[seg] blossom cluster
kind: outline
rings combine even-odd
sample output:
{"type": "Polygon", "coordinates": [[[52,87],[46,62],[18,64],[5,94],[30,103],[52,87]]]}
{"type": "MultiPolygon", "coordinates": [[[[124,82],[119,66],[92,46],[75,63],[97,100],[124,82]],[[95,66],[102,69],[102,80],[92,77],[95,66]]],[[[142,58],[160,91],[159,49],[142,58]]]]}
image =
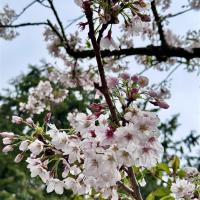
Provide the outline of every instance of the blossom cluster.
{"type": "Polygon", "coordinates": [[[62,70],[56,69],[54,69],[50,72],[49,73],[48,78],[49,76],[49,80],[55,84],[59,84],[63,86],[64,87],[71,88],[75,88],[80,86],[86,90],[92,90],[94,89],[93,84],[95,81],[99,81],[97,77],[92,70],[88,69],[89,70],[82,70],[79,66],[75,66],[71,64],[72,65],[68,67],[73,67],[77,68],[76,71],[71,70],[67,69],[62,70]]]}
{"type": "Polygon", "coordinates": [[[192,167],[185,167],[184,171],[186,172],[186,176],[182,179],[178,178],[175,182],[176,183],[172,183],[171,190],[173,195],[175,199],[180,200],[188,200],[186,199],[198,200],[198,192],[200,189],[200,184],[199,179],[200,181],[200,175],[197,169],[198,168],[192,167]],[[195,192],[196,191],[196,194],[195,192]]]}
{"type": "MultiPolygon", "coordinates": [[[[103,24],[107,26],[107,25],[118,24],[120,21],[120,16],[123,16],[124,21],[123,26],[124,31],[128,34],[126,34],[127,37],[135,35],[137,35],[143,31],[148,25],[148,23],[150,19],[149,15],[147,14],[150,6],[150,2],[142,0],[143,1],[128,0],[130,1],[108,1],[110,2],[103,1],[99,1],[100,6],[97,10],[95,6],[91,7],[96,11],[97,15],[96,18],[99,19],[99,24],[103,24]]],[[[111,49],[109,50],[119,49],[119,44],[116,43],[112,37],[112,34],[111,27],[106,36],[101,39],[101,48],[104,49],[111,49]]],[[[74,2],[79,6],[86,12],[87,8],[87,4],[93,4],[92,2],[81,0],[75,0],[74,2]]],[[[80,25],[83,30],[88,23],[86,23],[81,22],[80,25]]]]}
{"type": "Polygon", "coordinates": [[[31,177],[39,176],[47,186],[47,192],[55,191],[58,194],[62,194],[66,188],[74,191],[73,192],[80,195],[85,194],[90,194],[94,190],[105,198],[111,198],[114,200],[118,199],[117,187],[119,181],[123,180],[127,175],[126,171],[122,173],[123,170],[134,166],[141,168],[150,168],[154,166],[159,162],[163,152],[163,148],[159,141],[159,131],[157,128],[159,120],[156,114],[148,111],[143,111],[135,106],[130,108],[123,116],[126,122],[120,121],[121,126],[114,126],[110,121],[110,117],[107,112],[107,108],[106,104],[91,104],[90,108],[92,112],[91,114],[79,113],[68,113],[68,120],[72,128],[67,131],[57,129],[55,125],[49,123],[47,129],[38,126],[29,118],[25,120],[17,116],[13,116],[12,122],[19,124],[24,123],[34,130],[32,136],[25,135],[19,136],[12,133],[4,132],[0,134],[3,138],[3,142],[6,146],[3,148],[3,152],[7,152],[11,151],[18,146],[21,153],[15,158],[15,162],[20,162],[23,158],[25,152],[29,151],[30,155],[26,160],[28,164],[27,167],[31,173],[31,177]]]}
{"type": "Polygon", "coordinates": [[[117,97],[120,102],[124,108],[125,108],[133,102],[134,102],[140,99],[145,99],[149,102],[155,106],[166,109],[170,107],[169,106],[165,101],[163,97],[167,97],[162,93],[156,91],[147,87],[149,84],[149,79],[145,76],[135,74],[131,76],[131,75],[125,72],[119,75],[119,77],[109,77],[107,81],[108,82],[108,86],[112,92],[113,96],[117,97]]]}
{"type": "MultiPolygon", "coordinates": [[[[7,4],[3,9],[2,13],[1,11],[0,14],[0,25],[6,26],[11,24],[17,17],[17,15],[13,9],[11,9],[7,4]]],[[[0,39],[1,37],[4,38],[6,40],[11,40],[17,36],[18,34],[15,30],[7,28],[1,28],[0,26],[0,39]]]]}
{"type": "Polygon", "coordinates": [[[34,114],[39,114],[45,110],[47,109],[48,111],[48,106],[50,106],[50,103],[54,103],[57,104],[61,102],[67,97],[68,92],[69,91],[65,89],[61,89],[54,91],[54,90],[50,82],[48,81],[40,81],[37,87],[33,88],[30,90],[30,94],[28,98],[28,102],[27,103],[21,102],[20,105],[20,109],[22,110],[26,110],[30,111],[34,114]]]}

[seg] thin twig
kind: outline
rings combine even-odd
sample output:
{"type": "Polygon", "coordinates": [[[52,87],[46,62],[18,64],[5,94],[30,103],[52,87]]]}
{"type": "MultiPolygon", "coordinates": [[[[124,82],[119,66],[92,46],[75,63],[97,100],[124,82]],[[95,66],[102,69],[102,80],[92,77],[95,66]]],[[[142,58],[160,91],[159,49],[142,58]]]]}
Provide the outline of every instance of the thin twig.
{"type": "Polygon", "coordinates": [[[103,32],[107,29],[108,25],[109,24],[103,24],[101,29],[100,29],[98,38],[97,39],[97,43],[100,44],[100,42],[103,36],[103,32]]]}
{"type": "Polygon", "coordinates": [[[1,25],[0,23],[0,28],[17,28],[31,26],[37,26],[44,25],[48,25],[48,23],[44,22],[35,22],[31,23],[27,22],[29,23],[14,24],[6,25],[1,25]]]}
{"type": "Polygon", "coordinates": [[[37,2],[37,0],[33,0],[35,1],[30,2],[27,6],[23,8],[21,12],[18,14],[17,15],[15,19],[16,20],[17,19],[27,10],[33,5],[37,2]]]}
{"type": "Polygon", "coordinates": [[[39,4],[47,8],[49,8],[51,7],[43,3],[45,0],[36,0],[39,4]]]}
{"type": "Polygon", "coordinates": [[[65,41],[67,42],[66,33],[65,35],[64,27],[60,19],[60,17],[59,17],[57,12],[53,3],[53,0],[48,0],[49,3],[52,10],[57,21],[62,33],[62,35],[65,41]]]}
{"type": "Polygon", "coordinates": [[[161,21],[163,21],[169,18],[172,18],[180,15],[188,12],[192,10],[192,8],[189,8],[183,11],[181,11],[177,13],[173,14],[169,14],[163,17],[162,17],[161,21]]]}
{"type": "Polygon", "coordinates": [[[82,15],[72,20],[68,20],[71,21],[65,28],[66,30],[68,28],[76,22],[85,16],[86,15],[82,15]]]}
{"type": "Polygon", "coordinates": [[[158,28],[158,31],[160,38],[161,43],[163,47],[167,46],[167,44],[164,33],[163,27],[160,16],[159,16],[156,6],[155,0],[153,0],[151,3],[151,7],[155,20],[156,23],[158,28]]]}
{"type": "Polygon", "coordinates": [[[132,190],[123,183],[124,182],[118,181],[120,182],[117,182],[119,188],[120,188],[126,192],[126,193],[130,195],[134,198],[134,194],[133,190],[132,190]]]}

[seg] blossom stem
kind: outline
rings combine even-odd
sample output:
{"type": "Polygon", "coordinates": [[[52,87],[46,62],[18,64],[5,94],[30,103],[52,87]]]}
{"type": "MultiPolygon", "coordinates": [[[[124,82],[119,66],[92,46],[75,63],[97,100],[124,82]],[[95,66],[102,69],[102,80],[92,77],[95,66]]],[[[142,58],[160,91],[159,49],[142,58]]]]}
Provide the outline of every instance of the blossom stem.
{"type": "Polygon", "coordinates": [[[134,191],[125,185],[123,182],[119,181],[118,184],[118,186],[122,189],[128,194],[130,194],[134,199],[134,191]]]}
{"type": "Polygon", "coordinates": [[[134,198],[137,200],[143,200],[143,198],[141,194],[139,186],[134,173],[132,168],[130,166],[128,169],[128,174],[130,178],[132,188],[134,193],[133,194],[134,198]]]}

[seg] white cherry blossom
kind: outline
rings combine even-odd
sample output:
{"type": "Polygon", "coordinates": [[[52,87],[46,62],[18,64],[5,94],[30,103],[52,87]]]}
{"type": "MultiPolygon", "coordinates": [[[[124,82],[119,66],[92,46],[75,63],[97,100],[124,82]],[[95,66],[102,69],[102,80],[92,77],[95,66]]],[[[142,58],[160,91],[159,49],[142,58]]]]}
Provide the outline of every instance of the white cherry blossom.
{"type": "Polygon", "coordinates": [[[43,146],[44,146],[43,142],[42,142],[37,139],[29,145],[28,148],[34,155],[39,155],[43,150],[43,146]]]}

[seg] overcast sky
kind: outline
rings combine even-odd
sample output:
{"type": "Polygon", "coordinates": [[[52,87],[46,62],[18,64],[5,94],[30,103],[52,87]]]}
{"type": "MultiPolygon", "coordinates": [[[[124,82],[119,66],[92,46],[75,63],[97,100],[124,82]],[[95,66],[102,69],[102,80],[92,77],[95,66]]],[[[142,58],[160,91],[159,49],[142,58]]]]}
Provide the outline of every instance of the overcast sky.
{"type": "MultiPolygon", "coordinates": [[[[19,30],[20,34],[21,35],[12,41],[4,41],[0,39],[0,91],[4,88],[8,87],[9,80],[15,77],[21,73],[27,71],[28,64],[39,64],[41,59],[45,58],[46,60],[51,59],[46,50],[46,45],[43,41],[42,30],[40,27],[29,27],[19,30]]],[[[167,110],[163,110],[159,114],[162,120],[169,118],[174,114],[181,113],[180,122],[182,125],[176,133],[176,138],[180,139],[192,130],[196,130],[200,133],[200,77],[195,73],[187,73],[181,66],[172,76],[172,98],[168,101],[171,107],[167,110]]],[[[171,20],[171,26],[175,32],[182,34],[190,28],[199,29],[200,21],[200,13],[196,12],[192,12],[176,19],[171,20]]],[[[57,0],[56,5],[63,20],[67,25],[72,18],[73,19],[81,15],[80,10],[78,7],[74,5],[73,0],[57,0]]],[[[35,22],[40,21],[44,21],[48,18],[53,19],[49,11],[38,6],[33,6],[30,10],[23,15],[19,22],[26,22],[31,21],[35,22]]],[[[10,7],[15,9],[18,13],[32,0],[0,0],[0,8],[9,3],[10,7]]],[[[151,70],[147,73],[150,79],[158,82],[168,74],[151,70]]],[[[174,0],[173,8],[173,12],[180,10],[184,0],[174,0]]],[[[135,66],[133,57],[129,58],[131,62],[131,71],[137,72],[141,69],[135,66]]],[[[77,26],[73,26],[67,31],[74,32],[77,26]]]]}

